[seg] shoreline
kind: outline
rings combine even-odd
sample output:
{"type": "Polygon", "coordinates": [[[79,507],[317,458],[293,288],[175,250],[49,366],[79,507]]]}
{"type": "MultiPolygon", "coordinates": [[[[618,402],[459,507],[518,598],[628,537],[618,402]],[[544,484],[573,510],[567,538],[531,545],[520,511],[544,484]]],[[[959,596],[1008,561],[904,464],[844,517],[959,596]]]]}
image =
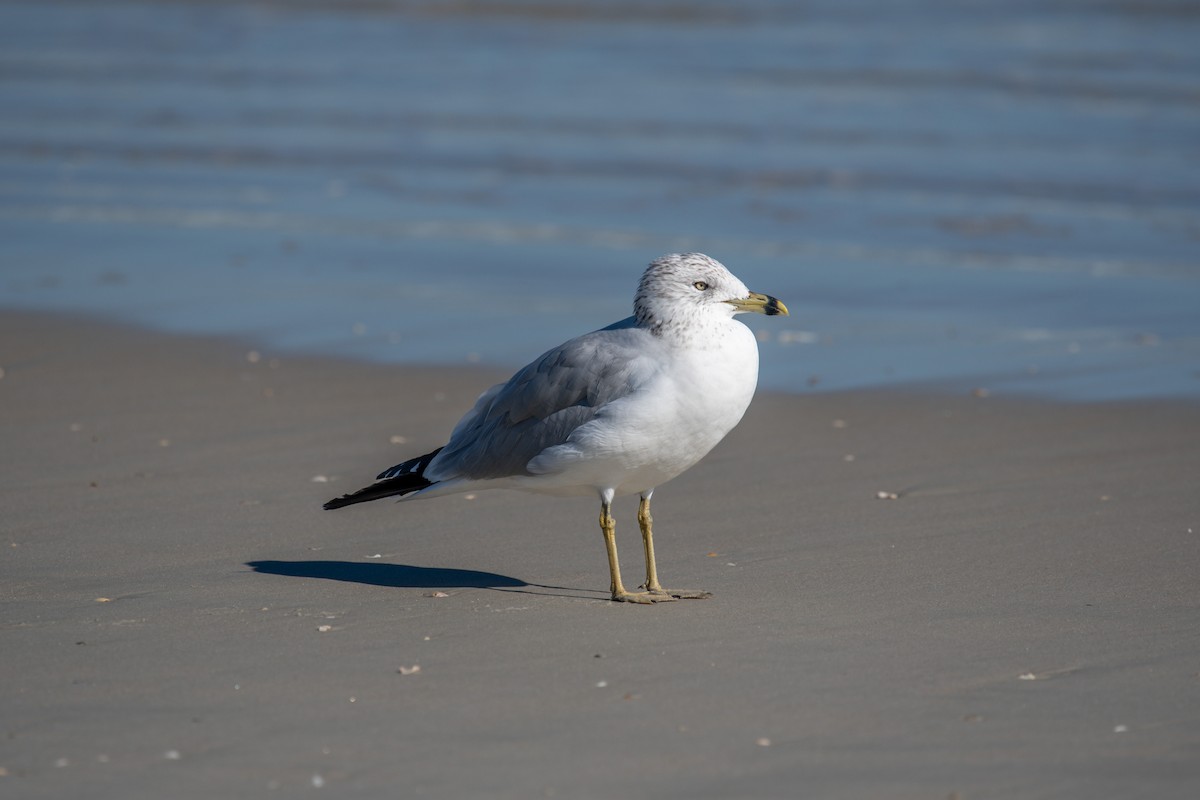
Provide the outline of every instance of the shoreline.
{"type": "MultiPolygon", "coordinates": [[[[115,318],[103,312],[0,306],[0,317],[10,329],[12,320],[27,320],[39,326],[49,323],[65,327],[84,326],[147,337],[240,350],[243,354],[256,353],[267,361],[320,364],[327,363],[355,365],[363,368],[437,373],[444,371],[479,376],[480,391],[493,383],[503,381],[542,352],[535,347],[525,354],[525,360],[508,364],[479,360],[473,352],[456,361],[391,361],[372,354],[273,345],[248,334],[229,334],[168,330],[146,322],[115,318]]],[[[1167,394],[1110,394],[1084,397],[1077,392],[1055,394],[1048,385],[1039,388],[1004,388],[1011,385],[1022,386],[1020,373],[980,373],[904,381],[856,382],[848,387],[825,388],[820,381],[796,381],[794,389],[765,386],[761,377],[755,398],[770,395],[795,398],[848,397],[863,395],[890,395],[932,398],[970,398],[995,402],[1059,406],[1123,406],[1158,405],[1200,407],[1200,394],[1182,390],[1167,394]]],[[[1082,370],[1051,377],[1051,381],[1076,381],[1088,371],[1082,370]]],[[[1193,373],[1200,386],[1200,369],[1193,373]]],[[[767,359],[770,354],[760,353],[760,359],[767,359]]]]}
{"type": "MultiPolygon", "coordinates": [[[[375,796],[402,786],[410,795],[495,796],[630,794],[773,797],[802,787],[820,797],[1192,796],[1200,786],[1194,611],[1200,604],[1200,514],[1193,485],[1200,470],[1200,406],[1183,400],[1078,403],[1004,396],[975,397],[895,389],[797,395],[760,391],[741,425],[704,461],[655,493],[656,540],[664,582],[712,590],[715,598],[639,609],[610,603],[594,502],[501,492],[323,512],[319,504],[406,456],[437,446],[480,391],[508,373],[475,366],[407,367],[275,354],[234,341],[159,333],[55,314],[0,312],[0,403],[5,408],[4,659],[0,663],[0,784],[28,797],[227,796],[328,787],[346,796],[375,796]]],[[[627,498],[615,504],[623,571],[640,574],[634,507],[627,498]]]]}

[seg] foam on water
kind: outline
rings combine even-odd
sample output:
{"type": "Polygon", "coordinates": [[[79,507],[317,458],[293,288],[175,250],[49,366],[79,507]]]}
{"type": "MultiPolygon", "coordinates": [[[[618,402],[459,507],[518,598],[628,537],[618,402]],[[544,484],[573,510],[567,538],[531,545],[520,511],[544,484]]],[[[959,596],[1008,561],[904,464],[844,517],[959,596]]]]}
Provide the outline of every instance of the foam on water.
{"type": "Polygon", "coordinates": [[[663,251],[700,250],[719,258],[752,287],[784,298],[794,314],[784,329],[761,326],[764,386],[799,391],[919,383],[1086,399],[1200,395],[1200,280],[1200,16],[1105,4],[884,2],[697,4],[640,8],[583,0],[569,4],[408,4],[12,3],[0,7],[0,305],[99,314],[170,330],[248,336],[270,347],[381,360],[519,365],[553,343],[626,315],[641,267],[663,251]]]}

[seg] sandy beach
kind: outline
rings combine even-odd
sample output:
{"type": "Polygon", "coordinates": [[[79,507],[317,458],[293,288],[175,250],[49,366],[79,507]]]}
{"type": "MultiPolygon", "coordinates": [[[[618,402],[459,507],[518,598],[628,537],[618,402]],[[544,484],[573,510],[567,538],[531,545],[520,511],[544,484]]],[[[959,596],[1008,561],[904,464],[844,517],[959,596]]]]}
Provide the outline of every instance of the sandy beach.
{"type": "MultiPolygon", "coordinates": [[[[758,397],[742,425],[701,464],[654,495],[663,582],[713,591],[713,599],[638,608],[610,603],[595,503],[498,492],[323,513],[320,502],[369,481],[377,469],[437,445],[478,392],[504,375],[479,369],[390,367],[282,356],[225,340],[176,337],[61,317],[6,312],[0,319],[0,404],[4,429],[0,729],[0,793],[9,798],[246,797],[324,791],[339,797],[470,797],[1191,798],[1200,790],[1200,587],[1199,408],[1190,403],[1066,404],[902,391],[758,397]]],[[[626,571],[640,571],[633,502],[616,504],[626,571]]]]}
{"type": "MultiPolygon", "coordinates": [[[[330,796],[340,798],[790,798],[846,800],[1192,800],[1200,796],[1200,20],[1197,3],[682,2],[318,0],[44,0],[0,3],[0,504],[0,798],[135,800],[330,796]],[[551,345],[626,316],[644,264],[667,252],[704,251],[793,310],[787,319],[756,320],[761,390],[744,421],[708,458],[653,496],[658,569],[666,586],[712,591],[712,599],[638,607],[611,603],[596,502],[494,492],[323,512],[322,502],[365,485],[383,468],[438,446],[481,391],[551,345]]],[[[632,589],[642,573],[634,498],[615,505],[624,573],[632,589]]]]}

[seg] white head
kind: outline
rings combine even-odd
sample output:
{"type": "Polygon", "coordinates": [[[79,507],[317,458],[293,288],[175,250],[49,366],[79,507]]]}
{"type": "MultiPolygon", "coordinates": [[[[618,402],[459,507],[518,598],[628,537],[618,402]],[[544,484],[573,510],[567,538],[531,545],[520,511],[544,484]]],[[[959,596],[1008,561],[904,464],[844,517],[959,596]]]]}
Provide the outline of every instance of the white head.
{"type": "Polygon", "coordinates": [[[786,307],[775,298],[752,292],[735,276],[716,260],[701,253],[667,254],[652,262],[642,276],[634,302],[634,311],[638,324],[659,332],[712,317],[727,319],[739,313],[753,312],[771,315],[788,313],[786,307]]]}

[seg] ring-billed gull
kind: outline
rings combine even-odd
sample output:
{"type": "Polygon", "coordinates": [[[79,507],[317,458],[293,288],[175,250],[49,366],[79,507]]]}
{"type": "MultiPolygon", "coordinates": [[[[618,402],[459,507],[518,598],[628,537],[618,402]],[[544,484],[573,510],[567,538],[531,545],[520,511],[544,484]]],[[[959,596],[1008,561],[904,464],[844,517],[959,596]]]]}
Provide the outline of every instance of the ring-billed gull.
{"type": "Polygon", "coordinates": [[[371,486],[325,503],[326,510],[391,496],[409,499],[488,488],[511,488],[558,495],[595,494],[601,501],[600,524],[608,557],[613,601],[644,603],[711,596],[703,591],[663,589],[657,576],[649,501],[656,487],[684,472],[711,450],[740,421],[754,394],[758,373],[758,347],[751,330],[732,318],[738,313],[788,314],[786,307],[774,297],[752,292],[716,260],[698,253],[664,255],[646,268],[635,296],[633,316],[554,347],[503,383],[486,390],[457,425],[443,447],[385,470],[371,486]],[[615,495],[640,494],[638,517],[644,548],[646,576],[642,591],[628,592],[621,580],[611,507],[615,495]]]}

